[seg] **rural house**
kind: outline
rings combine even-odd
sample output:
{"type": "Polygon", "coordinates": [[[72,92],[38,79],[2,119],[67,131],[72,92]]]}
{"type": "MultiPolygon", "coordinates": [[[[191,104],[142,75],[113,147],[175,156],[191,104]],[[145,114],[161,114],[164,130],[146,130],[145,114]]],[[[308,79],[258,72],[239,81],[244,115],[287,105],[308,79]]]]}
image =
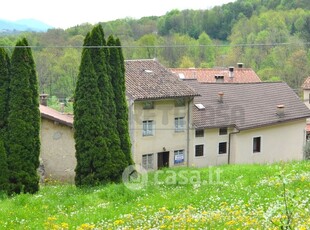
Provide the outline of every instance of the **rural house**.
{"type": "Polygon", "coordinates": [[[209,165],[251,163],[270,163],[278,161],[299,160],[303,158],[303,149],[305,138],[305,130],[306,120],[310,115],[310,110],[305,106],[294,92],[286,83],[280,82],[268,82],[241,84],[236,83],[230,84],[204,83],[200,83],[196,80],[185,80],[188,84],[196,90],[201,96],[194,98],[193,117],[193,125],[195,129],[194,151],[190,160],[194,165],[202,167],[209,165]]]}
{"type": "Polygon", "coordinates": [[[126,88],[129,105],[130,137],[131,135],[133,159],[136,164],[140,164],[147,169],[157,169],[166,166],[184,165],[188,161],[188,157],[190,153],[191,145],[192,100],[198,94],[193,90],[184,82],[177,77],[170,71],[155,60],[134,60],[125,62],[126,76],[126,88]]]}
{"type": "Polygon", "coordinates": [[[45,177],[62,181],[69,181],[73,182],[75,174],[74,170],[76,165],[75,150],[75,146],[73,126],[73,116],[71,115],[63,114],[57,111],[42,104],[42,99],[41,101],[40,109],[41,115],[41,151],[40,156],[41,166],[45,177]]]}
{"type": "MultiPolygon", "coordinates": [[[[302,150],[304,143],[306,118],[310,117],[310,112],[286,83],[250,83],[246,84],[234,83],[202,83],[195,80],[180,79],[179,76],[167,69],[156,60],[131,60],[125,61],[126,77],[126,92],[129,110],[129,126],[132,145],[133,160],[147,169],[154,170],[167,166],[167,167],[194,165],[198,167],[231,163],[260,163],[298,159],[302,159],[302,150]]],[[[59,180],[73,181],[76,162],[73,132],[73,117],[56,111],[41,104],[40,108],[42,117],[41,142],[41,157],[45,172],[45,176],[59,180]]]]}

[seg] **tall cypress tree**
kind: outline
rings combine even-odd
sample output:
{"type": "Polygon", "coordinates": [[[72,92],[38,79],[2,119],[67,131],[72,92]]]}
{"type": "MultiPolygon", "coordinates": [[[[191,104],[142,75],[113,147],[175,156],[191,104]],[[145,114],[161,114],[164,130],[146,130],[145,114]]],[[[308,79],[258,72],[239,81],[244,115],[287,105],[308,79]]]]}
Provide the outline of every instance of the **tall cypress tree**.
{"type": "MultiPolygon", "coordinates": [[[[108,150],[104,137],[104,124],[105,122],[103,118],[101,96],[98,87],[98,80],[90,54],[90,49],[84,47],[82,54],[82,56],[77,84],[75,92],[74,113],[75,142],[77,165],[75,171],[76,172],[75,181],[76,185],[80,186],[87,185],[95,185],[109,182],[110,166],[110,161],[111,157],[108,150]]],[[[90,33],[85,37],[84,45],[88,44],[90,33]]]]}
{"type": "Polygon", "coordinates": [[[116,108],[114,100],[114,94],[110,73],[110,66],[108,61],[109,55],[109,50],[105,48],[106,42],[104,37],[104,33],[101,25],[96,25],[91,32],[89,41],[89,45],[98,48],[91,48],[91,54],[92,62],[94,65],[95,71],[98,77],[98,85],[100,93],[101,93],[102,111],[104,117],[105,127],[104,133],[108,149],[111,156],[110,173],[110,179],[115,182],[120,181],[123,171],[128,164],[124,153],[121,148],[121,142],[118,133],[117,129],[116,108]]]}
{"type": "Polygon", "coordinates": [[[4,192],[7,193],[8,189],[8,170],[7,159],[6,152],[4,146],[3,140],[0,137],[0,192],[4,192]]]}
{"type": "Polygon", "coordinates": [[[7,138],[6,136],[7,126],[8,109],[9,91],[10,78],[9,75],[9,68],[10,62],[9,58],[7,54],[3,48],[0,48],[0,191],[4,191],[6,192],[8,188],[8,174],[7,155],[4,142],[7,138]]]}
{"type": "Polygon", "coordinates": [[[9,58],[7,54],[3,48],[0,48],[0,134],[1,136],[4,132],[6,128],[7,124],[8,111],[9,91],[10,78],[9,75],[9,68],[10,62],[9,58]]]}
{"type": "Polygon", "coordinates": [[[120,41],[117,37],[115,40],[111,34],[108,39],[107,45],[109,46],[109,52],[110,50],[109,58],[110,72],[111,80],[114,92],[114,100],[116,107],[117,130],[120,138],[121,144],[121,148],[126,157],[128,164],[129,165],[133,163],[131,153],[131,145],[129,133],[128,114],[128,107],[126,99],[126,93],[125,95],[126,90],[125,83],[125,73],[124,60],[120,41]]]}
{"type": "Polygon", "coordinates": [[[9,172],[9,193],[16,193],[24,192],[29,193],[36,193],[39,189],[39,178],[37,173],[37,169],[39,165],[39,159],[40,149],[39,136],[40,117],[38,111],[38,105],[35,101],[35,94],[34,90],[38,87],[32,84],[37,84],[35,72],[35,68],[31,50],[28,46],[26,39],[22,39],[17,42],[11,58],[11,70],[9,106],[8,125],[8,149],[7,156],[9,172]]]}

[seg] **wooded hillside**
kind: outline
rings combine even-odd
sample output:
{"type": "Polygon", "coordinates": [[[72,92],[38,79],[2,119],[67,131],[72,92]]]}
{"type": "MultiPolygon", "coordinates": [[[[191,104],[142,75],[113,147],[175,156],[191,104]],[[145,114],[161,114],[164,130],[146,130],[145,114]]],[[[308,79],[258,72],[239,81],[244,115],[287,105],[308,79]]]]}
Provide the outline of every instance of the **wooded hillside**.
{"type": "MultiPolygon", "coordinates": [[[[308,0],[237,0],[237,1],[219,6],[206,10],[173,10],[160,17],[151,16],[138,19],[125,18],[101,23],[106,37],[113,34],[121,39],[125,59],[135,59],[156,58],[164,65],[168,67],[222,67],[235,66],[237,62],[243,62],[245,66],[254,69],[263,81],[269,81],[281,80],[286,82],[297,92],[305,78],[310,75],[310,5],[308,0]]],[[[49,30],[45,33],[30,33],[24,34],[32,47],[40,83],[40,91],[62,98],[71,98],[76,82],[84,37],[94,26],[86,23],[65,30],[59,29],[49,30]]],[[[0,45],[5,47],[8,53],[12,52],[12,48],[20,35],[0,36],[0,45]]]]}

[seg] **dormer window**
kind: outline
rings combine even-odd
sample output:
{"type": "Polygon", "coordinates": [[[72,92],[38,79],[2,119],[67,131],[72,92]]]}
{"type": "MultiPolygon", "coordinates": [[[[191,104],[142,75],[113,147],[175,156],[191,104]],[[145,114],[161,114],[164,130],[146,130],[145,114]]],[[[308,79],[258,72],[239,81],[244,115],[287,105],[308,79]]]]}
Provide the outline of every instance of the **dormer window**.
{"type": "Polygon", "coordinates": [[[154,109],[154,101],[145,101],[143,104],[143,109],[154,109]]]}

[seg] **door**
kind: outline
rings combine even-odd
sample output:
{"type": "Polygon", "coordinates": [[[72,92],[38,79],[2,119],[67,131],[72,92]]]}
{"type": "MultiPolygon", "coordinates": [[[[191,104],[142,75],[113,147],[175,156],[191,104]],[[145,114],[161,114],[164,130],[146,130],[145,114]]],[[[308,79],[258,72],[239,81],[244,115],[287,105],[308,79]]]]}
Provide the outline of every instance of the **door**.
{"type": "Polygon", "coordinates": [[[164,167],[169,167],[169,152],[158,152],[158,169],[160,169],[164,167]]]}

